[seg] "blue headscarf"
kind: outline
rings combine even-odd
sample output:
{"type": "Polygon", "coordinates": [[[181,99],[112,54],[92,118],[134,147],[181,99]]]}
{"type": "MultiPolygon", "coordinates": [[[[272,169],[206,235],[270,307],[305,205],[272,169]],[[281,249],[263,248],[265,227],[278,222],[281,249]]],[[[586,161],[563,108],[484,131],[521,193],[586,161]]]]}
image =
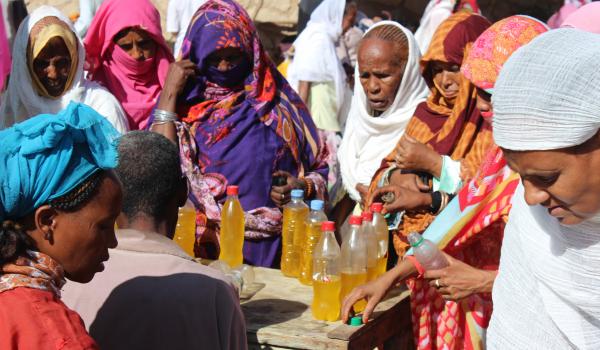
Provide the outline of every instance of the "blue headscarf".
{"type": "Polygon", "coordinates": [[[31,213],[34,209],[66,194],[83,182],[91,175],[101,169],[111,169],[117,166],[117,141],[119,134],[105,118],[86,105],[71,102],[64,110],[55,115],[43,114],[29,119],[0,132],[0,221],[8,219],[17,219],[31,213]]]}

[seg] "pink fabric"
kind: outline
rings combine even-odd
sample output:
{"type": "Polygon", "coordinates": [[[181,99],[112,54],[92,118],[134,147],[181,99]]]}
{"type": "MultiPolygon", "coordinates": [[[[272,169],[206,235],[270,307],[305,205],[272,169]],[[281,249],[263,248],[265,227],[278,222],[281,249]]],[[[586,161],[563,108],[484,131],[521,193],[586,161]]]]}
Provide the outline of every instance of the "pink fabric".
{"type": "Polygon", "coordinates": [[[576,11],[578,8],[575,4],[567,3],[561,7],[558,12],[551,16],[547,23],[551,29],[555,29],[560,27],[568,16],[576,11]]]}
{"type": "Polygon", "coordinates": [[[155,104],[164,84],[169,64],[173,61],[173,56],[162,35],[159,12],[149,0],[105,0],[98,10],[87,33],[84,43],[87,55],[85,68],[89,71],[89,78],[102,84],[118,99],[127,115],[131,130],[144,129],[147,125],[150,113],[155,104]],[[157,50],[154,58],[143,61],[137,61],[132,58],[113,42],[114,36],[127,27],[138,27],[146,31],[157,44],[157,50]]]}
{"type": "Polygon", "coordinates": [[[570,27],[594,33],[600,34],[600,2],[593,2],[580,8],[567,17],[563,23],[561,27],[570,27]]]}
{"type": "Polygon", "coordinates": [[[9,45],[7,37],[3,12],[0,6],[0,91],[4,90],[6,79],[10,72],[12,63],[9,45]]]}

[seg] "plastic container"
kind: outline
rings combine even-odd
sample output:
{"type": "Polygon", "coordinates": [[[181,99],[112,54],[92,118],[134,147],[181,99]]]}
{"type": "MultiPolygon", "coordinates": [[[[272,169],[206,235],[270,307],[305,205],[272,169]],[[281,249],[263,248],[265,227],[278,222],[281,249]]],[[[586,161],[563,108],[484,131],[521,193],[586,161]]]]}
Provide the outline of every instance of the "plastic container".
{"type": "Polygon", "coordinates": [[[335,321],[339,319],[341,306],[340,294],[341,290],[340,262],[341,256],[341,251],[334,234],[335,226],[333,222],[327,221],[322,223],[322,234],[315,248],[313,255],[313,272],[312,276],[313,288],[313,300],[311,308],[313,316],[316,320],[331,321],[335,321]]]}
{"type": "Polygon", "coordinates": [[[300,257],[302,247],[304,244],[304,238],[305,222],[308,215],[308,207],[303,201],[303,190],[291,190],[291,202],[284,207],[283,213],[282,244],[281,271],[285,276],[298,278],[300,274],[300,257]]]}
{"type": "Polygon", "coordinates": [[[378,253],[379,247],[378,238],[376,234],[375,230],[373,226],[373,214],[369,211],[365,211],[362,215],[363,223],[362,221],[361,231],[363,235],[366,242],[367,252],[367,282],[376,279],[378,275],[377,264],[378,253]]]}
{"type": "Polygon", "coordinates": [[[195,256],[194,249],[196,234],[196,212],[194,208],[191,204],[186,204],[185,206],[179,208],[178,219],[173,239],[187,254],[193,257],[195,256]]]}
{"type": "Polygon", "coordinates": [[[312,278],[313,256],[314,248],[319,241],[322,235],[322,223],[328,220],[327,217],[323,211],[324,203],[322,200],[313,200],[310,204],[310,208],[311,210],[305,224],[305,234],[304,243],[301,252],[301,268],[299,280],[302,284],[308,285],[312,285],[312,278]]]}
{"type": "MultiPolygon", "coordinates": [[[[360,216],[351,216],[349,220],[350,227],[349,231],[342,244],[341,251],[341,274],[342,288],[340,297],[342,299],[351,292],[354,288],[367,282],[367,243],[361,231],[362,219],[360,216]]],[[[361,312],[366,305],[366,300],[360,300],[354,304],[354,312],[361,312]]]]}
{"type": "Polygon", "coordinates": [[[446,258],[434,243],[424,238],[418,232],[413,232],[408,235],[408,241],[412,247],[414,256],[425,270],[437,270],[448,266],[449,264],[446,258]]]}
{"type": "Polygon", "coordinates": [[[376,234],[378,238],[378,247],[377,270],[377,276],[384,274],[387,270],[388,251],[389,237],[389,230],[387,222],[384,216],[382,215],[383,205],[382,203],[373,203],[371,206],[371,210],[373,214],[373,220],[372,224],[374,228],[376,234]]]}
{"type": "Polygon", "coordinates": [[[238,198],[239,186],[227,186],[227,198],[222,210],[221,217],[220,240],[220,251],[219,260],[223,261],[228,264],[231,268],[235,268],[243,263],[243,248],[245,227],[244,212],[238,198]]]}

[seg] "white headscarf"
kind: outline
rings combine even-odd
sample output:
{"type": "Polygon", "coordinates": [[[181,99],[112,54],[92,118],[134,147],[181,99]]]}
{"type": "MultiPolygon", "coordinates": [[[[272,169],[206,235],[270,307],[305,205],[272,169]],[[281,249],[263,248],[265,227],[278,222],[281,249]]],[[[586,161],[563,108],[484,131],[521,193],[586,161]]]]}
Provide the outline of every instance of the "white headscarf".
{"type": "Polygon", "coordinates": [[[414,38],[411,32],[396,22],[390,21],[382,21],[371,27],[367,33],[377,27],[384,25],[392,25],[401,29],[408,40],[408,57],[402,80],[395,97],[394,101],[387,110],[378,117],[373,117],[373,111],[369,108],[367,98],[360,81],[359,68],[357,64],[355,76],[354,94],[343,139],[338,154],[343,182],[346,189],[352,199],[359,202],[360,196],[355,187],[360,183],[368,186],[375,172],[379,167],[383,158],[389,154],[400,139],[418,104],[426,100],[429,90],[420,72],[419,65],[421,55],[414,38]]]}
{"type": "Polygon", "coordinates": [[[50,6],[40,6],[22,21],[15,37],[13,48],[13,57],[18,58],[13,60],[9,83],[0,103],[0,130],[39,114],[44,113],[56,113],[62,110],[72,101],[85,103],[107,118],[119,132],[126,132],[128,128],[126,119],[119,103],[110,93],[95,83],[85,81],[83,67],[85,60],[85,51],[80,38],[76,35],[71,21],[55,8],[50,6]],[[55,99],[41,96],[35,90],[30,72],[28,67],[27,54],[30,32],[37,23],[45,17],[56,17],[67,25],[77,38],[78,62],[71,89],[60,97],[55,99]]]}
{"type": "Polygon", "coordinates": [[[335,86],[338,117],[344,105],[347,86],[345,79],[345,73],[336,52],[336,44],[342,33],[342,24],[346,0],[324,0],[312,13],[309,21],[294,43],[295,56],[288,68],[288,81],[297,92],[300,81],[315,82],[333,82],[335,86]]]}
{"type": "Polygon", "coordinates": [[[414,35],[421,52],[426,52],[430,44],[432,38],[439,25],[449,17],[452,15],[456,0],[430,0],[423,13],[419,26],[414,35]]]}
{"type": "MultiPolygon", "coordinates": [[[[543,349],[600,349],[600,232],[600,219],[596,217],[578,225],[563,226],[540,205],[530,207],[525,203],[522,185],[514,194],[513,205],[505,231],[498,277],[495,282],[493,292],[494,311],[488,333],[488,349],[538,348],[543,349]]],[[[600,129],[600,36],[574,29],[559,29],[544,33],[512,55],[504,66],[496,83],[493,98],[494,110],[493,130],[497,145],[512,150],[539,150],[558,149],[583,144],[600,129]]],[[[594,177],[599,169],[590,169],[590,175],[594,177]]]]}

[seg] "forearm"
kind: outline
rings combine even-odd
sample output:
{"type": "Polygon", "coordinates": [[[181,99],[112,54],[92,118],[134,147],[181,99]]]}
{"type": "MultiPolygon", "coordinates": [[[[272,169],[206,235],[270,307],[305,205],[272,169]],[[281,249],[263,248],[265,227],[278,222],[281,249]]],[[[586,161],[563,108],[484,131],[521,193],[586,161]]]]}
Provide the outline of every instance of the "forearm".
{"type": "MultiPolygon", "coordinates": [[[[153,123],[151,126],[150,131],[158,133],[164,136],[169,139],[172,143],[178,144],[178,139],[176,127],[174,122],[165,122],[167,123],[155,124],[153,123]]],[[[162,110],[167,112],[176,113],[176,106],[177,94],[169,91],[166,89],[161,93],[157,108],[157,109],[162,110]]]]}
{"type": "Polygon", "coordinates": [[[299,89],[298,93],[300,97],[306,105],[308,102],[310,86],[310,82],[305,81],[301,81],[300,80],[298,89],[299,89]]]}
{"type": "Polygon", "coordinates": [[[418,272],[416,268],[413,263],[406,259],[402,259],[404,260],[399,261],[397,265],[385,273],[382,277],[383,278],[392,285],[396,283],[400,282],[412,276],[417,274],[418,272]]]}

